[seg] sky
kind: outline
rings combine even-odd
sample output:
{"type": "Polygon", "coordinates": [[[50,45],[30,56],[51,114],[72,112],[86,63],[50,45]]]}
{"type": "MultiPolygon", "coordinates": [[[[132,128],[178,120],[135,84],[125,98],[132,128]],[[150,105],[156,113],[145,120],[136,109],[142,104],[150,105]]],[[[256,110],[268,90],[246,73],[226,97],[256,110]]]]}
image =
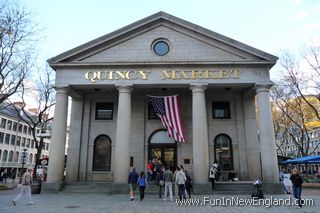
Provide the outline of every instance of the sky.
{"type": "Polygon", "coordinates": [[[251,46],[277,56],[281,50],[286,49],[294,51],[309,43],[320,43],[320,0],[218,0],[94,0],[88,1],[82,0],[20,0],[19,3],[34,14],[34,18],[41,26],[44,37],[39,43],[39,59],[44,61],[61,53],[116,30],[155,13],[162,11],[203,27],[251,46]]]}

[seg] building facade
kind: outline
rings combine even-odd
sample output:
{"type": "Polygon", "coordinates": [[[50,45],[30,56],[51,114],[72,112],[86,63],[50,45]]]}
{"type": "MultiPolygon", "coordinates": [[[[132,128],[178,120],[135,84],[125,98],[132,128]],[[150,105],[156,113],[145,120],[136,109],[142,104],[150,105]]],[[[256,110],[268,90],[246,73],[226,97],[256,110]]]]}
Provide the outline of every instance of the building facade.
{"type": "MultiPolygon", "coordinates": [[[[15,108],[11,105],[6,103],[2,103],[0,107],[0,169],[0,173],[6,170],[9,178],[15,178],[18,176],[19,172],[22,167],[26,168],[30,167],[34,167],[36,155],[37,151],[35,142],[32,133],[31,128],[23,121],[19,117],[15,108]],[[24,151],[26,155],[25,163],[26,164],[22,165],[22,157],[24,151]]],[[[48,156],[49,152],[49,146],[50,140],[46,139],[45,138],[44,145],[42,148],[42,157],[48,156]]],[[[41,128],[37,129],[37,133],[40,133],[40,129],[41,128]]]]}
{"type": "Polygon", "coordinates": [[[262,178],[267,182],[276,183],[278,179],[276,152],[269,98],[269,90],[272,85],[269,74],[270,68],[276,63],[277,57],[163,12],[160,12],[52,58],[48,62],[56,72],[56,103],[52,137],[47,185],[58,190],[63,182],[63,158],[65,150],[68,101],[69,95],[72,100],[66,176],[66,181],[108,181],[121,184],[126,183],[130,167],[135,167],[139,171],[145,170],[147,162],[154,157],[159,157],[170,166],[183,165],[191,174],[195,184],[208,184],[209,165],[216,160],[221,164],[224,172],[234,170],[241,181],[262,178]],[[149,95],[159,96],[180,95],[182,121],[187,143],[178,143],[168,136],[160,121],[155,115],[147,97],[149,95]],[[257,126],[255,99],[257,95],[258,119],[257,126]]]}

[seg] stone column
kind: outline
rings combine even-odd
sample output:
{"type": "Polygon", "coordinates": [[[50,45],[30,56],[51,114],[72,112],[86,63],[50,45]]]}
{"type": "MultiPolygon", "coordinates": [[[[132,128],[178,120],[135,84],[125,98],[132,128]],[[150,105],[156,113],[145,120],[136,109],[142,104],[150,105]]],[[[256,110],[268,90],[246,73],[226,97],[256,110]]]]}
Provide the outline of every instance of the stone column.
{"type": "Polygon", "coordinates": [[[259,132],[261,151],[261,160],[263,180],[265,182],[271,182],[275,183],[279,181],[279,177],[277,165],[277,158],[275,140],[272,118],[270,99],[270,85],[256,85],[257,100],[258,112],[258,122],[259,132]]]}
{"type": "Polygon", "coordinates": [[[63,177],[65,157],[66,135],[67,122],[68,96],[66,88],[56,88],[56,101],[54,115],[53,123],[51,140],[49,154],[49,163],[47,183],[52,183],[61,184],[63,181],[63,177]]]}
{"type": "Polygon", "coordinates": [[[208,128],[206,106],[205,95],[204,90],[205,92],[206,86],[204,85],[191,85],[192,95],[192,124],[193,146],[193,178],[195,183],[201,184],[208,183],[209,158],[208,155],[208,128]]]}
{"type": "Polygon", "coordinates": [[[127,183],[129,171],[130,155],[130,150],[129,152],[130,144],[130,140],[131,118],[131,95],[132,87],[127,87],[122,86],[118,87],[119,95],[118,107],[117,120],[116,137],[115,152],[115,164],[113,165],[114,177],[114,183],[127,183]]]}
{"type": "Polygon", "coordinates": [[[71,115],[70,122],[69,138],[68,147],[67,169],[66,180],[69,181],[78,181],[79,179],[79,167],[80,159],[81,137],[82,133],[81,131],[83,116],[83,100],[80,98],[74,98],[73,96],[72,101],[71,115]]]}

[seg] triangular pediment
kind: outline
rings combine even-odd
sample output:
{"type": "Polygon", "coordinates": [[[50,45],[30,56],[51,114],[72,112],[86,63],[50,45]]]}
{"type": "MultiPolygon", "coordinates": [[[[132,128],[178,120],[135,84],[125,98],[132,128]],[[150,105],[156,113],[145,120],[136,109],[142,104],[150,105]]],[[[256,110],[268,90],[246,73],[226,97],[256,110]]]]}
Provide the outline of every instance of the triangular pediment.
{"type": "Polygon", "coordinates": [[[65,66],[70,65],[97,65],[120,64],[160,64],[164,63],[169,64],[186,63],[190,64],[207,63],[215,63],[219,64],[230,63],[256,63],[273,65],[276,61],[277,57],[256,49],[247,45],[185,21],[162,12],[153,15],[106,35],[59,55],[53,58],[48,61],[52,67],[61,65],[65,66]],[[159,56],[154,53],[152,46],[157,39],[164,39],[169,45],[169,52],[164,56],[159,56]]]}

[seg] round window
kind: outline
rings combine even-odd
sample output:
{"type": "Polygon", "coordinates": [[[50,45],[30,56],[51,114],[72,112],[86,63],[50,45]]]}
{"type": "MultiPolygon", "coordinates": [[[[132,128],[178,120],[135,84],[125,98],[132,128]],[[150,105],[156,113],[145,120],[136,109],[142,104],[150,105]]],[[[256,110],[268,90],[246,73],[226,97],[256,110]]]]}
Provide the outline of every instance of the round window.
{"type": "Polygon", "coordinates": [[[153,49],[155,53],[156,54],[160,56],[162,56],[166,55],[169,51],[169,47],[168,43],[165,43],[167,42],[160,40],[162,41],[158,41],[153,45],[153,49]]]}

